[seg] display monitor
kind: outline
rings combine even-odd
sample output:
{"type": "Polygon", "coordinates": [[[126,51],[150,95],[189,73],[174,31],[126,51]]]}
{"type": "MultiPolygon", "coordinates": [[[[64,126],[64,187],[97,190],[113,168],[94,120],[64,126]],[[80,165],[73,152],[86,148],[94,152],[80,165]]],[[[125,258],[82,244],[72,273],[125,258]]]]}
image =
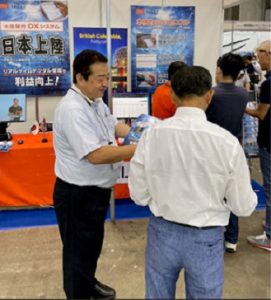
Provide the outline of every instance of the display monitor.
{"type": "Polygon", "coordinates": [[[0,94],[0,132],[1,134],[5,134],[8,123],[13,122],[25,122],[26,120],[26,95],[24,94],[0,94]]]}
{"type": "Polygon", "coordinates": [[[150,112],[150,102],[149,98],[150,98],[148,93],[115,93],[117,94],[113,94],[112,98],[113,114],[116,118],[135,118],[142,114],[149,114],[150,112]]]}

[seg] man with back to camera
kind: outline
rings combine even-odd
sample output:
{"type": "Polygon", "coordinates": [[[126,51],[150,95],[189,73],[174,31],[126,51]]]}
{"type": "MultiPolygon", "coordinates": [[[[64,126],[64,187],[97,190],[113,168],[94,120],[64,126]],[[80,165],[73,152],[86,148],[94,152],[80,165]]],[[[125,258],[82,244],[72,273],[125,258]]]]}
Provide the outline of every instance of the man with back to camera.
{"type": "Polygon", "coordinates": [[[14,98],[13,101],[13,105],[9,107],[9,112],[8,114],[11,119],[11,120],[15,121],[19,121],[21,117],[23,110],[21,106],[19,104],[19,100],[18,98],[14,98]]]}
{"type": "Polygon", "coordinates": [[[270,170],[271,166],[270,141],[270,112],[271,90],[271,40],[267,40],[260,44],[257,50],[258,57],[261,68],[266,71],[266,80],[261,84],[259,102],[256,109],[246,109],[246,113],[259,119],[259,128],[257,140],[259,148],[260,165],[263,178],[263,185],[266,204],[266,208],[265,231],[263,235],[255,236],[249,236],[247,239],[249,243],[256,247],[271,251],[271,186],[270,179],[271,181],[270,170]]]}
{"type": "Polygon", "coordinates": [[[129,128],[126,124],[118,123],[102,100],[103,95],[108,86],[109,71],[107,65],[107,58],[100,53],[92,50],[84,50],[75,57],[73,64],[73,85],[59,103],[55,111],[53,137],[56,156],[55,171],[57,177],[54,189],[53,199],[63,247],[63,273],[64,289],[68,299],[114,299],[116,294],[114,289],[99,282],[95,277],[97,263],[102,247],[104,232],[104,223],[109,203],[112,186],[114,185],[119,174],[120,161],[131,158],[135,150],[135,145],[117,146],[115,140],[115,136],[124,137],[128,134],[129,128]]]}
{"type": "Polygon", "coordinates": [[[176,285],[181,269],[185,270],[186,299],[218,299],[222,298],[224,278],[224,245],[223,226],[227,225],[231,211],[240,216],[249,216],[255,208],[257,203],[257,198],[251,187],[250,180],[250,175],[243,150],[238,140],[226,130],[217,125],[207,121],[205,111],[209,104],[213,94],[212,87],[212,79],[209,71],[201,67],[192,66],[180,69],[175,73],[171,82],[172,90],[172,97],[177,106],[177,110],[174,116],[159,123],[143,133],[131,162],[128,181],[131,197],[138,205],[149,205],[152,214],[149,221],[145,263],[146,299],[175,299],[176,285]]]}
{"type": "Polygon", "coordinates": [[[180,68],[185,66],[186,64],[184,62],[180,61],[175,61],[171,63],[170,64],[168,68],[168,81],[159,86],[158,86],[153,95],[152,100],[152,115],[160,119],[165,119],[170,117],[174,115],[176,110],[176,106],[174,102],[172,100],[170,94],[170,82],[172,77],[176,71],[180,68]]]}
{"type": "MultiPolygon", "coordinates": [[[[227,53],[217,59],[216,79],[217,85],[214,89],[214,95],[211,103],[206,112],[208,121],[217,124],[230,132],[239,139],[240,143],[242,143],[242,122],[247,103],[249,99],[249,95],[247,91],[241,87],[236,86],[235,83],[240,71],[244,69],[244,63],[242,57],[239,55],[231,53],[227,53]]],[[[238,217],[231,213],[228,226],[226,227],[225,236],[225,250],[230,253],[236,252],[239,232],[239,224],[238,217]]]]}

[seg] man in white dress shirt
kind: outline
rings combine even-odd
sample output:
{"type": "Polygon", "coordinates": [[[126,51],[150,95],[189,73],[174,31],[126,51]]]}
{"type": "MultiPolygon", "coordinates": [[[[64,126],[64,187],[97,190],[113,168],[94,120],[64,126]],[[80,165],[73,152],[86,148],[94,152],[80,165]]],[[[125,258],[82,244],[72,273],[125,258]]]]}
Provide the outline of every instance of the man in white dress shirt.
{"type": "Polygon", "coordinates": [[[207,121],[205,112],[212,98],[212,79],[209,71],[201,67],[194,66],[181,69],[172,78],[172,97],[177,105],[177,110],[174,116],[154,126],[143,133],[131,162],[128,180],[131,197],[138,205],[149,205],[152,214],[149,221],[147,243],[145,268],[146,288],[146,298],[164,299],[175,298],[177,280],[181,270],[185,269],[186,298],[201,298],[218,299],[222,298],[224,279],[224,226],[228,224],[229,216],[231,211],[238,216],[249,216],[255,209],[257,202],[257,198],[251,187],[249,172],[243,150],[236,138],[223,128],[207,121]]]}

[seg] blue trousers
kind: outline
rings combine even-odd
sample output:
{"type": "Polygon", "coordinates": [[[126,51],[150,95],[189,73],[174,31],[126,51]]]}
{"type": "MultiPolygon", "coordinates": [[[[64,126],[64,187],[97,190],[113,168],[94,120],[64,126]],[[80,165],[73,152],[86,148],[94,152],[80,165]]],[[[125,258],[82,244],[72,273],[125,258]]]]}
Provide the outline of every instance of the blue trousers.
{"type": "Polygon", "coordinates": [[[229,242],[233,244],[237,244],[238,240],[239,230],[239,221],[238,217],[231,212],[230,214],[229,223],[226,227],[226,230],[224,235],[225,237],[225,241],[229,242]]]}
{"type": "Polygon", "coordinates": [[[271,177],[270,179],[271,171],[270,173],[271,165],[271,156],[270,152],[268,152],[266,148],[259,148],[260,165],[263,178],[263,185],[266,204],[266,215],[265,228],[266,234],[269,239],[271,238],[271,182],[271,177]]]}
{"type": "Polygon", "coordinates": [[[54,199],[55,210],[63,246],[63,280],[64,290],[68,299],[89,299],[93,291],[93,287],[96,282],[95,274],[98,260],[102,248],[104,233],[104,223],[110,199],[111,189],[103,189],[96,186],[79,186],[67,183],[57,178],[54,189],[53,199],[54,199]]]}
{"type": "Polygon", "coordinates": [[[182,226],[151,215],[148,227],[147,245],[145,261],[146,299],[174,299],[176,292],[176,283],[178,279],[180,271],[184,269],[185,275],[186,297],[189,299],[197,298],[202,299],[221,299],[223,290],[224,280],[224,246],[223,227],[218,227],[204,230],[195,228],[182,226]]]}

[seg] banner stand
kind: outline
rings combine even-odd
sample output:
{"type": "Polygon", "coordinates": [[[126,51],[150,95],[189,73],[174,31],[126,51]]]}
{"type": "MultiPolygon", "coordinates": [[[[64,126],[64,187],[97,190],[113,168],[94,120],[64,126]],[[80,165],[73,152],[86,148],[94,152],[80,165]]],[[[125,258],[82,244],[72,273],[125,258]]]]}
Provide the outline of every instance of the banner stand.
{"type": "Polygon", "coordinates": [[[39,98],[37,95],[35,98],[35,117],[37,122],[39,123],[39,98]]]}

